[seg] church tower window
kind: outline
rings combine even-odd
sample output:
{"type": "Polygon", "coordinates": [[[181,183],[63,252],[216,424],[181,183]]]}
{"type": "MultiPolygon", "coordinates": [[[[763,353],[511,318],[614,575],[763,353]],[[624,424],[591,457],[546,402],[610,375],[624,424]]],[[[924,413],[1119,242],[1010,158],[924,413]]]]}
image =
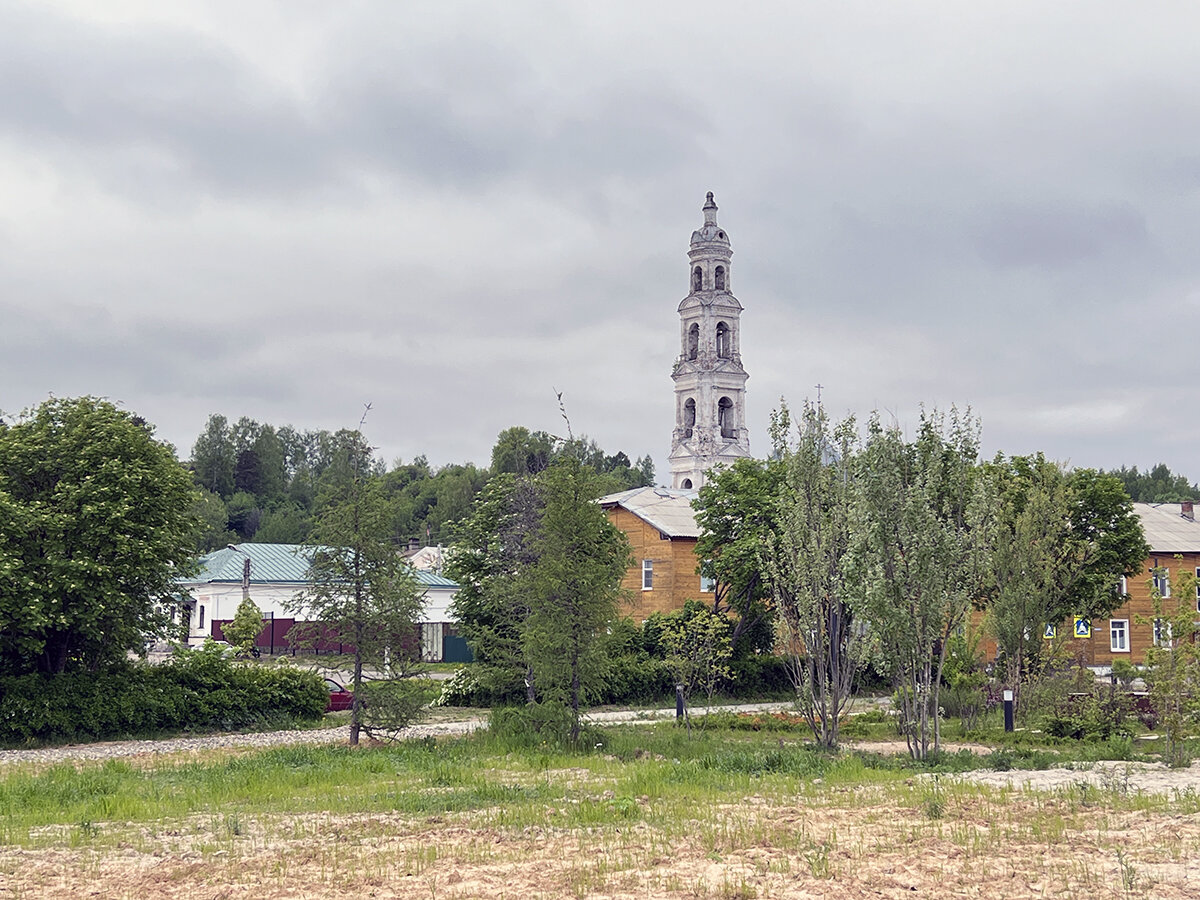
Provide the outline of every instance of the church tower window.
{"type": "Polygon", "coordinates": [[[685,402],[683,410],[683,423],[685,431],[685,437],[692,437],[695,424],[696,412],[696,404],[694,398],[688,398],[685,402]]]}
{"type": "Polygon", "coordinates": [[[721,397],[718,403],[718,422],[722,438],[732,438],[736,436],[733,419],[733,401],[728,397],[721,397]]]}
{"type": "Polygon", "coordinates": [[[699,323],[693,323],[688,330],[687,357],[688,360],[696,360],[698,356],[699,340],[699,323]]]}
{"type": "Polygon", "coordinates": [[[730,358],[731,354],[730,349],[730,333],[729,326],[724,322],[718,322],[716,329],[716,352],[718,357],[725,359],[730,358]]]}
{"type": "Polygon", "coordinates": [[[715,270],[715,281],[714,285],[716,290],[721,291],[725,290],[725,267],[718,265],[715,270]]]}
{"type": "Polygon", "coordinates": [[[703,282],[703,273],[700,266],[696,266],[692,273],[692,291],[695,292],[702,290],[703,282]]]}

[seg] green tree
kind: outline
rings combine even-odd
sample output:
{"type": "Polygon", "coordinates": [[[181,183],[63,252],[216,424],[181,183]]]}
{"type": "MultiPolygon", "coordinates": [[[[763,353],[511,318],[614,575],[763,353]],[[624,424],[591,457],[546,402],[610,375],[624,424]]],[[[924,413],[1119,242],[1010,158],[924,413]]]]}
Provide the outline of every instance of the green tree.
{"type": "Polygon", "coordinates": [[[1061,608],[1070,589],[1069,571],[1072,553],[1070,542],[1070,509],[1066,478],[1058,466],[1039,455],[1034,457],[998,458],[986,467],[997,488],[996,536],[992,554],[990,596],[987,602],[986,624],[995,639],[1005,670],[1005,681],[1020,705],[1023,684],[1028,677],[1037,677],[1044,659],[1044,627],[1062,621],[1061,608]]]}
{"type": "Polygon", "coordinates": [[[207,421],[205,429],[193,445],[191,465],[197,484],[223,498],[229,497],[234,491],[234,474],[236,455],[228,422],[224,416],[212,414],[207,421]]]}
{"type": "Polygon", "coordinates": [[[1136,574],[1150,552],[1140,521],[1133,509],[1132,502],[1119,478],[1090,469],[1076,469],[1069,474],[1067,483],[1070,508],[1070,533],[1074,548],[1071,560],[1074,575],[1069,579],[1070,589],[1061,607],[1053,612],[1061,619],[1077,614],[1090,618],[1107,616],[1128,599],[1115,588],[1119,576],[1136,574]]]}
{"type": "Polygon", "coordinates": [[[992,557],[987,621],[1006,665],[1006,681],[1020,702],[1021,688],[1028,676],[1037,677],[1044,661],[1044,632],[1046,625],[1058,625],[1078,614],[1090,618],[1107,616],[1127,599],[1116,587],[1122,575],[1134,576],[1149,553],[1139,520],[1118,478],[1086,469],[1066,473],[1040,454],[1030,457],[998,458],[986,467],[997,489],[996,533],[992,557]]]}
{"type": "Polygon", "coordinates": [[[857,495],[853,471],[857,449],[857,435],[853,418],[831,425],[823,409],[805,402],[794,445],[787,440],[790,416],[785,405],[773,418],[772,427],[776,455],[783,465],[783,481],[776,499],[776,527],[764,547],[777,614],[777,627],[801,711],[819,744],[829,749],[837,746],[840,719],[851,701],[853,682],[861,656],[862,633],[853,621],[843,566],[850,544],[850,529],[857,495]]]}
{"type": "Polygon", "coordinates": [[[14,674],[30,671],[57,673],[71,669],[92,671],[144,649],[147,638],[166,635],[175,606],[175,579],[192,567],[199,521],[196,512],[198,497],[189,474],[179,463],[169,445],[154,440],[152,428],[138,417],[98,398],[50,399],[0,430],[0,667],[14,674]]]}
{"type": "Polygon", "coordinates": [[[201,525],[197,538],[197,552],[203,554],[226,546],[240,540],[240,536],[228,528],[228,512],[225,502],[217,495],[201,487],[197,492],[194,512],[201,525]]]}
{"type": "Polygon", "coordinates": [[[532,475],[542,471],[549,465],[554,455],[554,438],[546,432],[542,431],[531,432],[523,426],[513,426],[502,431],[498,436],[492,451],[491,468],[493,474],[507,473],[519,476],[532,475]]]}
{"type": "MultiPolygon", "coordinates": [[[[312,527],[312,515],[297,504],[290,502],[285,502],[263,513],[257,529],[254,533],[254,541],[266,543],[300,544],[308,540],[312,527]]],[[[230,540],[237,542],[236,536],[230,540]]]]}
{"type": "Polygon", "coordinates": [[[461,634],[470,646],[476,662],[478,680],[496,696],[524,692],[527,700],[534,701],[533,672],[522,651],[522,632],[529,613],[528,599],[517,579],[537,559],[531,540],[541,515],[541,497],[534,479],[503,473],[493,477],[481,493],[470,516],[460,526],[459,535],[447,559],[446,574],[460,585],[453,606],[461,634]]]}
{"type": "Polygon", "coordinates": [[[224,626],[223,633],[226,640],[242,655],[249,655],[255,652],[256,641],[264,626],[261,610],[246,592],[235,613],[234,619],[224,626]]]}
{"type": "Polygon", "coordinates": [[[777,460],[765,461],[748,459],[738,459],[729,467],[718,469],[701,489],[693,505],[701,532],[696,549],[699,573],[714,582],[713,611],[719,614],[731,609],[736,615],[733,639],[735,656],[772,649],[771,610],[766,603],[771,594],[770,578],[761,552],[778,528],[776,498],[782,479],[782,467],[777,460]]]}
{"type": "Polygon", "coordinates": [[[665,659],[684,702],[684,713],[689,735],[691,731],[690,700],[693,693],[698,690],[704,694],[710,710],[714,694],[732,675],[729,663],[732,653],[729,618],[714,613],[701,604],[690,601],[682,611],[663,618],[663,625],[660,639],[665,652],[665,659]]]}
{"type": "Polygon", "coordinates": [[[939,692],[949,639],[964,624],[973,601],[981,596],[988,565],[993,498],[990,483],[975,467],[979,437],[977,422],[952,411],[949,427],[941,414],[922,414],[917,440],[908,443],[897,426],[883,428],[876,414],[871,418],[868,438],[856,466],[859,499],[851,529],[851,594],[854,613],[867,622],[880,642],[884,659],[897,686],[902,726],[913,758],[922,759],[940,748],[939,692]]]}
{"type": "Polygon", "coordinates": [[[366,444],[359,431],[347,442],[349,478],[337,482],[337,491],[323,498],[322,510],[314,525],[307,586],[292,606],[294,612],[315,624],[296,626],[291,637],[301,647],[313,647],[319,640],[332,638],[353,646],[351,745],[357,745],[362,730],[373,736],[394,736],[420,713],[419,695],[409,675],[414,672],[420,651],[415,626],[423,606],[423,595],[411,571],[392,545],[390,527],[393,516],[379,477],[368,470],[370,457],[361,450],[366,444]]]}
{"type": "Polygon", "coordinates": [[[632,561],[626,537],[594,502],[596,475],[575,460],[567,458],[546,469],[540,480],[542,511],[530,542],[535,561],[518,574],[518,584],[528,599],[528,614],[522,632],[522,649],[533,674],[539,701],[567,706],[570,711],[570,741],[578,742],[582,705],[598,691],[607,663],[600,651],[602,634],[615,621],[622,593],[620,582],[632,561]]]}

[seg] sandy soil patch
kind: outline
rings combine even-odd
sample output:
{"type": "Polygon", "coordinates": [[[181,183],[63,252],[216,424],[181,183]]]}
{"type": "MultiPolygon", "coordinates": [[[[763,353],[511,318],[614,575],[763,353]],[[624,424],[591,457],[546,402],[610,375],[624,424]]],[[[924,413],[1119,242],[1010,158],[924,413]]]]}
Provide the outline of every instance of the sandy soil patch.
{"type": "MultiPolygon", "coordinates": [[[[72,830],[45,833],[46,848],[0,848],[0,897],[181,898],[192,900],[400,897],[813,898],[989,897],[1194,898],[1200,895],[1200,815],[1180,815],[1161,802],[1152,810],[1133,803],[1141,784],[1178,789],[1199,777],[1197,767],[1181,772],[1131,764],[1042,772],[978,773],[932,784],[919,777],[896,785],[846,786],[815,784],[803,796],[783,797],[752,794],[736,805],[664,817],[649,798],[636,798],[637,815],[619,827],[563,827],[563,809],[548,804],[540,825],[497,827],[495,811],[421,817],[385,815],[240,818],[235,829],[217,815],[153,827],[104,823],[93,841],[81,841],[72,830]],[[1070,786],[1097,777],[1097,792],[1026,790],[1070,786]],[[937,796],[943,808],[932,814],[929,798],[937,796]]],[[[572,781],[582,773],[566,769],[558,774],[572,781]]]]}

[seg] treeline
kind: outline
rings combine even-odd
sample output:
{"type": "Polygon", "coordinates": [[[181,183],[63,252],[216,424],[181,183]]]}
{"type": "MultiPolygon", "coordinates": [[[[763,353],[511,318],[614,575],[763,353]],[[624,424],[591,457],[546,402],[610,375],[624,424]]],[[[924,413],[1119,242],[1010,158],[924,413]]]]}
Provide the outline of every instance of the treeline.
{"type": "Polygon", "coordinates": [[[423,454],[408,462],[396,460],[390,468],[361,441],[357,430],[299,430],[290,425],[278,427],[243,417],[232,423],[223,415],[213,414],[193,445],[189,467],[202,496],[198,509],[205,526],[197,547],[201,553],[240,541],[299,543],[310,538],[316,517],[356,467],[380,477],[385,494],[393,503],[392,540],[399,547],[414,539],[423,544],[450,543],[456,525],[470,514],[476,498],[494,476],[503,473],[518,475],[540,472],[558,458],[575,458],[598,475],[597,485],[602,494],[653,484],[654,466],[648,454],[633,463],[623,451],[607,454],[587,436],[565,440],[515,425],[501,432],[492,451],[490,466],[482,468],[471,463],[432,466],[423,454]]]}
{"type": "Polygon", "coordinates": [[[1120,479],[1132,500],[1136,502],[1157,503],[1166,503],[1200,499],[1200,487],[1193,483],[1189,483],[1186,477],[1172,472],[1166,464],[1160,463],[1149,470],[1140,471],[1136,466],[1111,470],[1107,473],[1120,479]]]}

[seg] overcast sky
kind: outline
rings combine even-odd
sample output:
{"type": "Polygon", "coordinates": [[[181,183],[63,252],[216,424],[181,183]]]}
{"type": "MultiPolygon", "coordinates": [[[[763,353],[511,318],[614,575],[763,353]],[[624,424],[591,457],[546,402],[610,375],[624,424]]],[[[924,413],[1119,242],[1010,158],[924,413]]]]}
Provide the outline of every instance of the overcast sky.
{"type": "Polygon", "coordinates": [[[0,2],[0,409],[11,415],[54,395],[101,394],[146,417],[185,459],[210,412],[302,428],[354,427],[365,402],[374,404],[365,431],[386,459],[487,463],[497,432],[514,424],[563,433],[554,389],[562,391],[572,425],[610,451],[653,455],[663,482],[674,410],[670,366],[680,351],[676,307],[688,288],[686,250],[708,189],[734,247],[733,286],[741,302],[752,450],[765,454],[767,417],[782,395],[797,407],[819,385],[831,413],[886,411],[911,427],[920,406],[970,405],[982,420],[986,452],[1045,453],[1081,466],[1165,463],[1197,480],[1197,333],[1200,320],[1200,7],[1194,3],[1020,2],[731,3],[727,2],[309,2],[0,2]]]}

